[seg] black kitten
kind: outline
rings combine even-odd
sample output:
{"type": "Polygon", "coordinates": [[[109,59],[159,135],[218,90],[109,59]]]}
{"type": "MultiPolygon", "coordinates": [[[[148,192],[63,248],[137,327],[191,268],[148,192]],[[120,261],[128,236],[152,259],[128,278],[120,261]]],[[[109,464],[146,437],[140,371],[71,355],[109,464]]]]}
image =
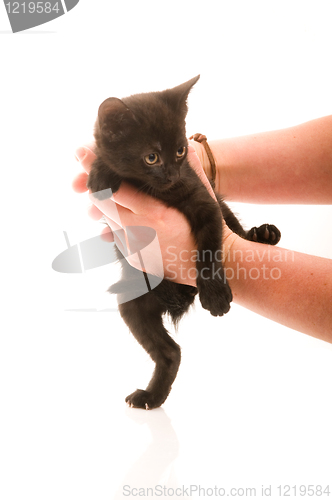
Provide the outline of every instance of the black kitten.
{"type": "MultiPolygon", "coordinates": [[[[153,376],[146,390],[137,390],[125,399],[133,407],[150,409],[158,407],[166,400],[178,370],[181,356],[179,347],[169,335],[163,324],[163,315],[168,312],[175,324],[187,310],[198,292],[202,306],[215,316],[221,316],[229,311],[232,294],[219,259],[213,257],[219,255],[222,243],[222,214],[228,226],[241,237],[265,243],[276,244],[280,238],[280,231],[274,226],[266,225],[246,231],[219,196],[218,203],[209,195],[208,191],[189,164],[187,158],[188,143],[185,130],[185,119],[187,112],[187,98],[190,91],[199,78],[198,76],[183,84],[165,91],[133,95],[124,99],[110,98],[101,104],[95,128],[96,150],[97,157],[92,166],[87,185],[98,199],[104,195],[98,192],[110,188],[115,194],[123,180],[182,212],[188,220],[197,245],[198,255],[196,264],[197,276],[197,287],[179,284],[165,279],[157,286],[146,294],[127,302],[122,299],[119,308],[122,317],[139,343],[144,347],[156,364],[153,376]]],[[[142,273],[129,265],[118,251],[123,267],[122,280],[108,289],[111,293],[125,294],[126,288],[131,289],[135,280],[142,277],[142,273]]]]}

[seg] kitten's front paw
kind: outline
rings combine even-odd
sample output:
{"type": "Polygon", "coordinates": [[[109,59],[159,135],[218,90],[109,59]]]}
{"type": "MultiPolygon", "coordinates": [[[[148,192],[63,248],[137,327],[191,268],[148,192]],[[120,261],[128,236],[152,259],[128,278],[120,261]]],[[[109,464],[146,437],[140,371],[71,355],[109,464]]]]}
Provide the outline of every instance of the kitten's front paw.
{"type": "Polygon", "coordinates": [[[91,191],[94,197],[100,200],[108,199],[113,195],[112,191],[102,175],[96,171],[92,170],[89,175],[87,182],[87,186],[91,191]]]}
{"type": "Polygon", "coordinates": [[[210,311],[211,315],[216,316],[221,316],[225,314],[229,311],[230,307],[230,303],[232,300],[232,293],[227,281],[225,282],[221,279],[199,279],[197,283],[200,301],[203,308],[210,311]]]}
{"type": "Polygon", "coordinates": [[[109,188],[101,190],[100,190],[96,192],[93,192],[93,196],[97,199],[99,200],[103,200],[111,198],[113,193],[112,194],[112,190],[109,188]]]}
{"type": "Polygon", "coordinates": [[[130,395],[126,397],[125,402],[130,406],[136,408],[140,408],[148,410],[159,407],[164,401],[163,400],[159,401],[157,399],[152,393],[144,390],[138,389],[130,395]]]}
{"type": "Polygon", "coordinates": [[[281,237],[281,234],[279,230],[276,226],[268,224],[262,224],[259,228],[255,227],[251,228],[248,232],[246,239],[253,241],[272,245],[276,245],[279,241],[281,237]]]}

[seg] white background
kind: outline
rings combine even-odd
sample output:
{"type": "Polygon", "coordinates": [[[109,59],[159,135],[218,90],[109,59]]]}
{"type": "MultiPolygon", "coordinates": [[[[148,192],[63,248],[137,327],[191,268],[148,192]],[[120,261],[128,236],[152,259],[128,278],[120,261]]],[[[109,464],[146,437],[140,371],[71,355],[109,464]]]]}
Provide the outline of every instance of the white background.
{"type": "MultiPolygon", "coordinates": [[[[0,350],[0,499],[101,499],[123,498],[122,484],[135,488],[162,485],[177,487],[195,485],[207,488],[255,487],[258,498],[262,487],[272,486],[272,497],[278,498],[278,485],[329,485],[332,496],[331,449],[331,406],[332,346],[274,323],[235,305],[225,318],[214,319],[198,305],[182,322],[175,338],[182,347],[183,361],[174,387],[163,408],[149,412],[126,408],[123,397],[147,383],[154,367],[115,312],[72,312],[67,309],[106,308],[115,304],[105,290],[115,280],[112,266],[79,275],[58,274],[51,269],[52,260],[67,247],[62,233],[66,230],[71,244],[100,233],[100,225],[86,217],[87,197],[71,191],[71,180],[80,168],[74,157],[75,148],[91,137],[98,104],[109,96],[122,97],[136,92],[166,89],[202,74],[189,99],[188,135],[200,131],[211,139],[241,135],[287,127],[332,113],[331,87],[332,9],[331,1],[182,1],[172,2],[83,0],[67,15],[29,31],[12,35],[3,4],[0,8],[1,73],[0,94],[2,209],[1,279],[2,299],[0,350]]],[[[235,205],[246,227],[270,221],[282,229],[282,247],[332,258],[331,207],[235,205]]]]}

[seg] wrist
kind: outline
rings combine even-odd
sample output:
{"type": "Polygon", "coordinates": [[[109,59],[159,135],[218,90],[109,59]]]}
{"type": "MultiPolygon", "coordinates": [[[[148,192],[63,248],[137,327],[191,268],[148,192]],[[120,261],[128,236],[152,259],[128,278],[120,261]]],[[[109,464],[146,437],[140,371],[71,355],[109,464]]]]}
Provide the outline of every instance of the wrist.
{"type": "Polygon", "coordinates": [[[211,161],[207,152],[203,144],[197,141],[190,141],[190,145],[192,145],[199,159],[203,169],[208,179],[214,179],[215,186],[214,188],[216,192],[224,194],[227,193],[227,174],[228,170],[223,167],[227,164],[227,154],[225,157],[225,148],[227,151],[227,141],[213,140],[211,141],[207,141],[208,148],[213,158],[214,167],[212,171],[211,161]],[[221,178],[222,180],[222,187],[221,184],[221,178]]]}
{"type": "Polygon", "coordinates": [[[226,226],[224,223],[224,234],[222,244],[222,261],[224,266],[228,267],[233,260],[232,255],[233,245],[237,246],[237,242],[240,237],[238,235],[227,228],[227,231],[225,231],[226,226]]]}

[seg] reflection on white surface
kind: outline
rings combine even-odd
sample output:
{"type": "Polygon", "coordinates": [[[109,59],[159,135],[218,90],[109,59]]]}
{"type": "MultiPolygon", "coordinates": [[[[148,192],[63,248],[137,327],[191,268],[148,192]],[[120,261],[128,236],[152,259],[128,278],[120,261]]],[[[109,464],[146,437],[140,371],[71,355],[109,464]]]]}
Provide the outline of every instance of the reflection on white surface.
{"type": "MultiPolygon", "coordinates": [[[[21,498],[79,500],[125,498],[122,487],[141,488],[164,486],[171,488],[226,488],[255,488],[259,499],[261,488],[288,484],[325,484],[331,481],[332,414],[331,391],[332,369],[332,346],[284,328],[236,306],[222,319],[213,318],[198,307],[183,320],[176,339],[182,347],[183,358],[179,373],[169,397],[162,408],[150,411],[128,408],[124,401],[126,395],[147,385],[154,366],[132,337],[117,314],[83,314],[67,312],[53,316],[51,323],[45,310],[37,319],[34,312],[25,311],[25,320],[33,329],[16,329],[18,318],[8,326],[0,350],[1,390],[0,438],[1,442],[0,456],[2,476],[0,486],[1,498],[17,500],[21,498]]],[[[199,489],[191,496],[198,497],[199,489]]]]}
{"type": "MultiPolygon", "coordinates": [[[[133,495],[143,489],[150,489],[154,490],[158,485],[167,488],[177,488],[178,484],[174,475],[173,462],[178,457],[179,451],[179,443],[170,419],[165,412],[163,408],[159,408],[152,411],[146,411],[127,407],[126,415],[139,426],[146,424],[151,435],[151,441],[148,446],[139,458],[127,471],[114,498],[117,499],[123,498],[131,493],[133,495]]],[[[141,432],[138,428],[136,432],[141,432]]]]}

